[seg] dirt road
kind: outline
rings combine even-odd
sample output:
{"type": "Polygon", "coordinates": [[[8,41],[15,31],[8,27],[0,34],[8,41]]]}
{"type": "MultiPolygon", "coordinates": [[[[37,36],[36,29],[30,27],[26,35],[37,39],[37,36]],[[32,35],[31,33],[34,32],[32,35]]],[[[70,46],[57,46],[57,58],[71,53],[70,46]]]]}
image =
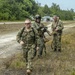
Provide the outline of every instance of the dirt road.
{"type": "Polygon", "coordinates": [[[19,24],[17,23],[21,24],[25,22],[0,22],[1,26],[3,24],[19,24]]]}
{"type": "Polygon", "coordinates": [[[13,34],[9,34],[1,36],[0,37],[0,58],[7,58],[8,56],[12,56],[12,54],[16,53],[18,49],[17,50],[17,46],[20,44],[17,44],[16,40],[15,42],[16,37],[16,33],[11,33],[13,34]]]}
{"type": "MultiPolygon", "coordinates": [[[[0,59],[7,58],[12,56],[17,53],[21,51],[21,47],[16,41],[16,36],[17,32],[13,32],[13,33],[6,34],[4,35],[0,35],[0,59]]],[[[64,26],[64,30],[68,29],[72,27],[75,27],[75,23],[71,24],[64,26]]],[[[49,24],[48,26],[48,30],[52,31],[51,30],[50,25],[52,24],[49,24]]],[[[0,60],[1,63],[3,61],[1,60],[0,60]]]]}

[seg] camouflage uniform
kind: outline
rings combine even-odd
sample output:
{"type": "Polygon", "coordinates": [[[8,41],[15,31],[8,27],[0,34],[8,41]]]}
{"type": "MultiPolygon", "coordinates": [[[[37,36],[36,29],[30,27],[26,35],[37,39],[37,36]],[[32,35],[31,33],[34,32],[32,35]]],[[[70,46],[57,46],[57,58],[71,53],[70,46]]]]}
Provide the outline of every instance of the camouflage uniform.
{"type": "Polygon", "coordinates": [[[27,64],[27,68],[30,69],[32,69],[32,61],[35,47],[35,44],[36,42],[38,47],[39,45],[39,43],[38,38],[39,38],[37,34],[37,31],[35,29],[31,28],[30,27],[30,31],[26,31],[25,28],[26,27],[22,28],[18,33],[17,36],[17,40],[20,44],[21,39],[24,43],[22,46],[23,51],[23,55],[27,64]]]}
{"type": "Polygon", "coordinates": [[[63,23],[60,21],[56,22],[57,23],[53,22],[51,28],[52,28],[53,36],[53,43],[52,41],[53,50],[56,51],[56,50],[61,51],[61,38],[63,26],[63,23]],[[54,30],[57,29],[57,31],[54,30]]]}
{"type": "MultiPolygon", "coordinates": [[[[33,28],[35,28],[38,32],[40,39],[39,37],[40,43],[40,47],[37,54],[39,58],[42,54],[43,52],[43,48],[45,51],[46,54],[46,50],[44,38],[44,33],[46,32],[50,33],[46,30],[48,29],[41,23],[40,24],[36,22],[33,23],[33,28]]],[[[35,55],[36,55],[36,54],[35,53],[35,55]]]]}

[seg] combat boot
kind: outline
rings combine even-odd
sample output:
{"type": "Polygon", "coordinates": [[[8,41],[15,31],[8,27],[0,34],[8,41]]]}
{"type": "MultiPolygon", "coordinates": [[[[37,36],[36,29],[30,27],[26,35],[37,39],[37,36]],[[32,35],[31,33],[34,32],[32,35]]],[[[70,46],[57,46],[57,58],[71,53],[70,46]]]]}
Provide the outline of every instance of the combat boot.
{"type": "Polygon", "coordinates": [[[58,52],[61,52],[61,49],[58,49],[58,52]]]}
{"type": "Polygon", "coordinates": [[[54,52],[57,51],[56,47],[55,49],[54,47],[54,52]]]}
{"type": "Polygon", "coordinates": [[[30,75],[31,74],[31,70],[29,69],[27,69],[27,75],[30,75]]]}

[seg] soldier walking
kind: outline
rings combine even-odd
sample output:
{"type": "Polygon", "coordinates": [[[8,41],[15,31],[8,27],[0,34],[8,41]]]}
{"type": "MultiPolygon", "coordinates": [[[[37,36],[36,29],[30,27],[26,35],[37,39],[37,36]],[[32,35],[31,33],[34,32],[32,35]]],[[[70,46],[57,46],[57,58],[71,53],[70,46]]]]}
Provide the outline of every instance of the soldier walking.
{"type": "Polygon", "coordinates": [[[54,51],[57,51],[61,52],[61,41],[62,31],[64,27],[63,28],[63,24],[59,19],[59,17],[55,16],[53,18],[54,20],[51,27],[52,29],[53,39],[52,43],[52,47],[54,51]]]}
{"type": "Polygon", "coordinates": [[[32,64],[33,66],[32,62],[33,57],[34,59],[33,53],[34,55],[35,43],[37,43],[36,51],[37,50],[39,49],[39,40],[38,42],[39,37],[36,30],[31,27],[31,21],[28,19],[26,19],[25,22],[25,27],[24,27],[18,32],[17,36],[17,40],[22,46],[23,51],[23,55],[27,64],[26,63],[27,69],[27,73],[31,73],[32,69],[32,64]]]}
{"type": "MultiPolygon", "coordinates": [[[[35,18],[35,22],[33,24],[33,28],[35,28],[38,32],[39,38],[40,36],[39,41],[40,39],[40,44],[39,49],[37,53],[38,57],[41,57],[43,52],[43,48],[45,48],[46,50],[44,39],[44,33],[47,32],[50,36],[50,32],[46,29],[48,28],[44,26],[41,22],[41,16],[40,15],[36,15],[35,18]]],[[[36,55],[36,50],[35,53],[34,55],[36,55]]],[[[46,51],[45,52],[46,54],[46,51]]]]}

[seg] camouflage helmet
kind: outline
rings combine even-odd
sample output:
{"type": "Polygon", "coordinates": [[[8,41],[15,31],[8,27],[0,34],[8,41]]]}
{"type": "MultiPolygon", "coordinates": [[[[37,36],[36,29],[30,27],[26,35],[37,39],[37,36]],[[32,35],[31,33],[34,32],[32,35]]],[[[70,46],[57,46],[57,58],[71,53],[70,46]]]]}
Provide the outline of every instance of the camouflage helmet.
{"type": "Polygon", "coordinates": [[[41,16],[39,15],[35,15],[35,19],[41,19],[41,16]]]}

